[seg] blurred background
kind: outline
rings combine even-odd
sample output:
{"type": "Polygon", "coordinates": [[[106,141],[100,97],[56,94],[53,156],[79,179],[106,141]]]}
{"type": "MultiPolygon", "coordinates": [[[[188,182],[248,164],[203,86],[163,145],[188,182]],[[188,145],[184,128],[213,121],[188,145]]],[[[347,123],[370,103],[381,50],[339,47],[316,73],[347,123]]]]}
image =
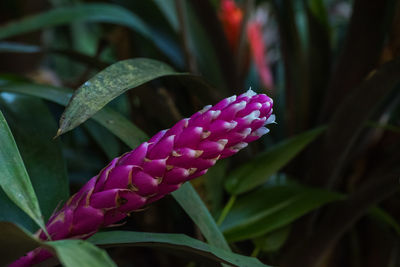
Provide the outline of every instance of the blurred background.
{"type": "MultiPolygon", "coordinates": [[[[194,74],[190,79],[178,76],[163,77],[141,85],[113,100],[108,106],[123,115],[150,136],[209,104],[214,104],[220,99],[252,89],[273,98],[277,124],[272,125],[270,133],[233,158],[219,162],[206,176],[191,182],[217,222],[234,252],[254,257],[271,266],[365,267],[400,266],[400,197],[399,190],[400,168],[400,2],[395,0],[236,0],[158,0],[136,1],[121,0],[99,1],[67,0],[2,0],[0,4],[0,107],[10,126],[31,176],[51,176],[56,189],[51,196],[44,194],[48,190],[38,179],[34,186],[41,204],[48,203],[43,213],[48,217],[56,205],[102,169],[109,160],[129,150],[128,146],[102,126],[90,121],[53,141],[63,106],[34,97],[11,93],[13,85],[20,83],[76,89],[104,68],[119,61],[134,58],[150,58],[166,63],[178,72],[194,74]],[[37,168],[40,164],[46,165],[47,174],[37,168]],[[40,142],[45,145],[39,151],[35,144],[40,142]]],[[[204,240],[198,228],[172,197],[166,197],[141,212],[135,212],[121,228],[138,231],[181,233],[204,240]]],[[[171,249],[133,248],[120,247],[107,250],[118,266],[212,266],[216,264],[171,249]]],[[[36,228],[18,214],[12,218],[32,231],[36,228]]],[[[0,201],[3,211],[9,204],[0,201]]],[[[2,215],[0,220],[11,220],[2,215]]]]}

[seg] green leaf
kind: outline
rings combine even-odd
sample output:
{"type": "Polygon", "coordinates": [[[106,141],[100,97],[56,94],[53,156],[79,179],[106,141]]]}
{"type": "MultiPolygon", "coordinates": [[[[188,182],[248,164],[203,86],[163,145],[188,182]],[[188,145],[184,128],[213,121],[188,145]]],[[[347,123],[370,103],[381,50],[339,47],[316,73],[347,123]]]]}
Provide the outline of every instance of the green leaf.
{"type": "Polygon", "coordinates": [[[120,147],[117,138],[106,129],[98,124],[93,122],[92,120],[88,120],[85,124],[85,127],[96,143],[104,152],[107,156],[108,159],[111,160],[119,156],[120,152],[120,147]]]}
{"type": "Polygon", "coordinates": [[[110,66],[96,75],[91,79],[85,83],[77,90],[76,90],[60,120],[60,126],[58,136],[74,128],[92,116],[109,102],[129,89],[134,88],[147,82],[160,77],[170,75],[177,75],[178,73],[174,72],[172,68],[161,62],[154,60],[142,58],[121,61],[110,66]]]}
{"type": "Polygon", "coordinates": [[[11,132],[5,119],[2,112],[0,110],[0,186],[8,197],[20,208],[27,214],[42,228],[44,228],[44,221],[39,207],[39,203],[19,152],[11,132]]]}
{"type": "Polygon", "coordinates": [[[206,203],[209,203],[211,213],[214,217],[221,212],[223,206],[224,190],[223,186],[224,184],[224,180],[228,165],[228,160],[224,160],[222,161],[218,161],[217,164],[210,168],[208,172],[204,176],[204,182],[207,194],[207,199],[206,203]]]}
{"type": "Polygon", "coordinates": [[[226,263],[235,266],[246,267],[267,266],[258,261],[258,259],[244,256],[232,253],[206,244],[198,240],[194,239],[182,234],[171,234],[153,233],[139,232],[117,231],[110,232],[97,233],[88,240],[98,245],[111,246],[119,246],[123,245],[128,246],[137,246],[156,247],[171,248],[175,251],[179,250],[183,253],[189,253],[196,254],[214,261],[226,263]]]}
{"type": "Polygon", "coordinates": [[[155,33],[148,25],[137,16],[128,10],[118,5],[108,4],[97,4],[83,4],[67,7],[55,8],[37,15],[26,17],[6,24],[0,27],[0,39],[7,38],[41,29],[68,24],[75,22],[98,22],[115,24],[125,26],[153,41],[157,47],[167,55],[171,60],[176,62],[177,53],[176,49],[170,49],[176,45],[169,41],[169,45],[167,47],[165,37],[155,33]]]}
{"type": "Polygon", "coordinates": [[[55,251],[61,263],[66,267],[74,267],[78,266],[93,267],[115,267],[117,266],[110,258],[104,250],[98,248],[92,244],[86,241],[80,240],[60,240],[58,241],[50,242],[46,242],[45,244],[52,247],[55,251]]]}
{"type": "Polygon", "coordinates": [[[283,167],[326,129],[326,127],[320,127],[315,129],[308,131],[284,141],[276,145],[267,151],[257,156],[252,160],[233,170],[233,173],[229,174],[225,184],[225,187],[228,192],[234,195],[244,193],[264,183],[273,174],[277,172],[283,167]]]}
{"type": "Polygon", "coordinates": [[[115,263],[111,260],[105,251],[100,249],[88,242],[81,240],[63,240],[51,242],[42,242],[31,235],[21,228],[9,222],[0,222],[0,256],[0,265],[4,266],[16,260],[28,252],[40,246],[55,252],[63,266],[70,267],[80,266],[95,267],[116,267],[115,263]]]}
{"type": "MultiPolygon", "coordinates": [[[[91,118],[94,120],[117,136],[125,143],[132,148],[134,148],[147,139],[147,135],[129,121],[126,118],[110,108],[104,108],[97,113],[91,118]]],[[[14,92],[38,97],[66,106],[73,92],[71,89],[51,86],[17,82],[3,82],[3,86],[0,79],[0,91],[10,92],[14,92]]]]}
{"type": "Polygon", "coordinates": [[[399,235],[400,235],[400,226],[398,222],[388,213],[384,210],[378,207],[379,206],[375,206],[369,209],[369,215],[385,223],[391,227],[392,227],[395,232],[399,235]]]}
{"type": "Polygon", "coordinates": [[[282,228],[276,230],[263,236],[259,237],[252,241],[255,243],[255,244],[261,251],[266,252],[274,252],[279,250],[285,243],[289,236],[290,231],[291,229],[290,225],[289,225],[282,228]]]}
{"type": "Polygon", "coordinates": [[[178,32],[179,28],[179,23],[178,18],[176,13],[176,9],[174,0],[153,0],[170,24],[173,29],[177,32],[178,32]]]}
{"type": "Polygon", "coordinates": [[[237,199],[230,212],[220,227],[228,241],[233,242],[261,236],[279,228],[284,227],[305,214],[327,203],[343,199],[342,195],[333,192],[296,185],[285,186],[263,187],[252,193],[246,195],[237,199]]]}
{"type": "Polygon", "coordinates": [[[40,242],[33,237],[28,233],[14,224],[9,222],[0,222],[0,266],[5,266],[10,263],[16,260],[22,256],[26,253],[40,246],[40,242]]]}
{"type": "Polygon", "coordinates": [[[208,242],[210,244],[216,247],[221,248],[225,250],[230,251],[229,245],[227,243],[225,239],[207,208],[191,184],[188,182],[183,184],[180,189],[172,193],[172,194],[175,199],[191,218],[199,228],[202,233],[208,242]]]}
{"type": "MultiPolygon", "coordinates": [[[[60,140],[53,140],[52,138],[57,128],[57,126],[52,115],[42,100],[32,97],[6,93],[0,93],[0,103],[3,107],[3,111],[20,149],[20,152],[34,189],[37,194],[38,200],[45,219],[49,218],[56,206],[62,202],[67,200],[69,196],[69,190],[65,163],[62,155],[60,140]]],[[[4,203],[4,199],[0,201],[0,210],[5,211],[0,214],[0,219],[11,221],[9,215],[15,218],[15,213],[22,212],[16,207],[7,207],[10,209],[4,209],[3,205],[9,206],[8,203],[4,203]]],[[[32,231],[36,230],[33,226],[33,221],[29,227],[29,219],[22,218],[20,221],[11,220],[17,223],[32,231]]]]}

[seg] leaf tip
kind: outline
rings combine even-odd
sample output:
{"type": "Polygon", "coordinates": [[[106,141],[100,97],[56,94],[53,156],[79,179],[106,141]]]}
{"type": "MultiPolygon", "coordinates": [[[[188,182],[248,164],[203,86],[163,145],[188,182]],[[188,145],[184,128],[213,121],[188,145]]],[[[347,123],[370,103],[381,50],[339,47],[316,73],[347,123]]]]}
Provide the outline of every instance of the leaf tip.
{"type": "Polygon", "coordinates": [[[58,128],[56,135],[52,138],[55,139],[57,138],[63,133],[60,127],[59,130],[58,128]]]}

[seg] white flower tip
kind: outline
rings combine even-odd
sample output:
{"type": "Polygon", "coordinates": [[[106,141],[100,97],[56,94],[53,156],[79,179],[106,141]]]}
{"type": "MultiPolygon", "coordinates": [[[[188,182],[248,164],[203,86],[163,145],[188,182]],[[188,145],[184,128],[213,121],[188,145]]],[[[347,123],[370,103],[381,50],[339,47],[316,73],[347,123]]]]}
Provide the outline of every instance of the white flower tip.
{"type": "Polygon", "coordinates": [[[238,112],[244,109],[245,108],[247,103],[245,102],[247,101],[241,101],[241,102],[234,104],[233,107],[235,112],[238,112]]]}
{"type": "Polygon", "coordinates": [[[260,127],[260,128],[254,131],[252,135],[260,137],[266,134],[270,131],[268,128],[264,127],[260,127]]]}
{"type": "Polygon", "coordinates": [[[211,132],[209,131],[205,131],[201,133],[201,138],[204,139],[208,138],[211,134],[211,132]]]}
{"type": "Polygon", "coordinates": [[[275,122],[276,118],[275,114],[271,114],[269,118],[266,120],[264,125],[275,123],[277,122],[275,122]]]}
{"type": "Polygon", "coordinates": [[[241,142],[231,147],[233,149],[241,150],[242,149],[248,146],[248,143],[244,142],[241,142]]]}
{"type": "Polygon", "coordinates": [[[225,148],[225,146],[228,142],[228,139],[220,139],[217,141],[221,146],[222,144],[222,150],[224,146],[225,148]]]}
{"type": "Polygon", "coordinates": [[[252,129],[249,127],[250,128],[245,128],[241,133],[244,137],[245,138],[246,137],[251,133],[252,129]]]}
{"type": "Polygon", "coordinates": [[[248,91],[242,94],[242,96],[243,96],[251,97],[256,95],[258,94],[254,92],[251,88],[251,86],[248,91]]]}
{"type": "Polygon", "coordinates": [[[236,101],[237,96],[235,95],[232,96],[227,98],[227,100],[228,104],[233,103],[235,101],[236,101]]]}
{"type": "Polygon", "coordinates": [[[199,111],[201,114],[202,114],[208,111],[212,106],[213,105],[207,105],[203,107],[204,108],[199,111]]]}
{"type": "Polygon", "coordinates": [[[221,110],[212,110],[214,111],[210,111],[212,120],[214,120],[219,117],[220,113],[221,115],[221,110]]]}
{"type": "Polygon", "coordinates": [[[244,117],[242,118],[244,119],[249,123],[250,123],[256,119],[259,118],[260,115],[260,111],[259,110],[255,110],[251,112],[251,113],[244,117]]]}
{"type": "Polygon", "coordinates": [[[238,122],[233,120],[233,122],[232,120],[229,124],[228,122],[229,125],[227,125],[227,129],[228,131],[233,129],[237,126],[238,122]]]}

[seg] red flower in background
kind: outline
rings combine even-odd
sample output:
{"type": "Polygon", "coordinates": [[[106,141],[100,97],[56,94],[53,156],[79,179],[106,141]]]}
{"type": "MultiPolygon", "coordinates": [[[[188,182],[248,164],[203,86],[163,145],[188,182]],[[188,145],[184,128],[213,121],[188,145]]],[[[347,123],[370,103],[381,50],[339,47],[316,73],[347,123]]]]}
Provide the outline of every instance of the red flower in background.
{"type": "Polygon", "coordinates": [[[239,43],[240,31],[243,18],[243,13],[241,9],[236,5],[235,1],[231,0],[222,0],[220,8],[219,17],[222,23],[225,34],[233,52],[236,52],[239,43]]]}
{"type": "Polygon", "coordinates": [[[273,88],[273,80],[272,76],[267,59],[266,52],[266,46],[262,34],[262,26],[260,22],[256,20],[248,21],[247,28],[247,36],[250,46],[252,56],[262,83],[266,88],[271,89],[273,88]]]}
{"type": "MultiPolygon", "coordinates": [[[[262,23],[259,19],[253,19],[247,22],[246,31],[251,54],[261,81],[262,85],[269,89],[274,87],[272,75],[268,62],[267,57],[266,45],[263,38],[262,23]]],[[[243,12],[241,8],[237,6],[234,0],[222,0],[220,6],[219,17],[222,23],[225,34],[233,53],[236,53],[239,45],[241,24],[243,23],[243,12]]]]}

